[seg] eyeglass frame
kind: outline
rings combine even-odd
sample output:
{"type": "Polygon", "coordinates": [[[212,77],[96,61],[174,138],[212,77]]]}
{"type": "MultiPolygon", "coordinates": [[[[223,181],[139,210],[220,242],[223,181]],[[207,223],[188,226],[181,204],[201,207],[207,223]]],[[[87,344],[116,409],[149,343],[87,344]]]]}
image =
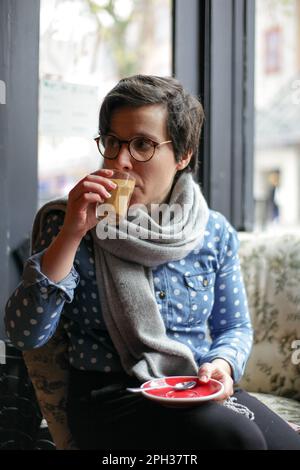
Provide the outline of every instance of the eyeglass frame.
{"type": "Polygon", "coordinates": [[[154,147],[153,153],[149,159],[145,160],[139,160],[135,158],[132,154],[130,150],[130,145],[132,141],[138,138],[143,138],[143,137],[144,136],[137,136],[129,140],[121,140],[119,139],[115,136],[111,134],[102,134],[94,138],[95,141],[97,145],[98,150],[102,157],[107,159],[108,160],[113,160],[117,159],[123,144],[126,143],[127,145],[128,151],[130,155],[134,160],[138,162],[145,163],[151,160],[156,152],[156,148],[159,146],[164,145],[162,144],[172,143],[172,140],[165,141],[158,143],[147,137],[144,137],[145,138],[153,144],[153,149],[154,147]],[[111,158],[104,156],[101,152],[99,146],[99,140],[104,136],[109,136],[113,137],[118,141],[119,149],[115,157],[111,158]]]}

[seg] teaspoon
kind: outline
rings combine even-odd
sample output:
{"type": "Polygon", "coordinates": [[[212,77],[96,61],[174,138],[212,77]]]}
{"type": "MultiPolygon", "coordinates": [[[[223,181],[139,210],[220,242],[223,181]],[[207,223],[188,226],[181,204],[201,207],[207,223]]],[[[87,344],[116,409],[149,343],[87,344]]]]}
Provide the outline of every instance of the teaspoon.
{"type": "Polygon", "coordinates": [[[171,388],[177,390],[187,390],[192,388],[196,386],[197,382],[195,381],[189,381],[185,382],[180,382],[174,385],[170,385],[168,384],[161,386],[154,387],[140,388],[127,388],[126,390],[130,392],[136,393],[151,390],[158,390],[164,388],[171,388]]]}

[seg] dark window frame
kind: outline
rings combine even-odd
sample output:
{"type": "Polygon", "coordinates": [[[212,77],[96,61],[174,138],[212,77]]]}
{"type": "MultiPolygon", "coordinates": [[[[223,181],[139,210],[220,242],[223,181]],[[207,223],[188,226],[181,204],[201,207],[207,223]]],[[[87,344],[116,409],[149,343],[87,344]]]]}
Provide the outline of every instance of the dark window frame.
{"type": "Polygon", "coordinates": [[[1,281],[0,298],[0,340],[5,338],[3,319],[4,307],[11,292],[16,286],[20,279],[19,265],[16,261],[24,246],[24,242],[30,234],[33,219],[37,209],[37,172],[38,168],[37,151],[38,123],[38,76],[39,54],[39,0],[14,1],[8,0],[1,0],[0,11],[0,78],[6,85],[6,103],[0,105],[0,209],[1,220],[0,229],[0,277],[1,281]]]}
{"type": "Polygon", "coordinates": [[[199,150],[200,169],[198,178],[210,207],[223,213],[238,230],[249,230],[253,229],[254,211],[253,188],[254,120],[254,58],[255,36],[255,0],[188,0],[173,0],[173,74],[194,94],[200,97],[204,107],[206,117],[199,150]]]}

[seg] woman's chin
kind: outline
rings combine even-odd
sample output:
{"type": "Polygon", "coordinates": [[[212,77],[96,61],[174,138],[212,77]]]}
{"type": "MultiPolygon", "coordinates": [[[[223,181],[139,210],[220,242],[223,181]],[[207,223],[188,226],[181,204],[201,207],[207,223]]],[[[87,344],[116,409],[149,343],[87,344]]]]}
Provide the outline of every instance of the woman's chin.
{"type": "Polygon", "coordinates": [[[137,204],[145,204],[144,199],[143,201],[143,196],[139,189],[140,188],[135,188],[132,195],[130,200],[129,207],[134,205],[137,204]]]}
{"type": "Polygon", "coordinates": [[[134,196],[132,196],[130,201],[129,206],[130,207],[137,204],[141,204],[144,203],[140,200],[142,199],[134,196]]]}

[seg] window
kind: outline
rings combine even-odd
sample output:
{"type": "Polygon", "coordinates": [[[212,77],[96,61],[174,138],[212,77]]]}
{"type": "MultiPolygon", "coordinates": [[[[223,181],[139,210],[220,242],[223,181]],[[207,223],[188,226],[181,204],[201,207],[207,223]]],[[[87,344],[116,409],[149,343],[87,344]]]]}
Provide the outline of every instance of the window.
{"type": "Polygon", "coordinates": [[[256,0],[256,48],[255,107],[255,160],[254,183],[255,211],[255,227],[259,230],[294,228],[300,227],[300,195],[299,191],[300,183],[300,81],[300,4],[299,0],[256,0]]]}
{"type": "Polygon", "coordinates": [[[39,206],[49,200],[66,194],[80,178],[99,167],[99,156],[93,138],[97,133],[98,112],[101,100],[120,78],[137,73],[147,73],[161,75],[170,75],[172,70],[171,23],[171,0],[41,0],[40,55],[40,96],[39,119],[39,206]]]}
{"type": "Polygon", "coordinates": [[[206,116],[200,144],[199,159],[199,179],[204,194],[211,208],[220,211],[239,230],[251,230],[253,223],[253,142],[254,76],[254,2],[246,0],[207,0],[199,2],[199,0],[174,0],[174,70],[177,76],[190,91],[201,98],[206,116]]]}

